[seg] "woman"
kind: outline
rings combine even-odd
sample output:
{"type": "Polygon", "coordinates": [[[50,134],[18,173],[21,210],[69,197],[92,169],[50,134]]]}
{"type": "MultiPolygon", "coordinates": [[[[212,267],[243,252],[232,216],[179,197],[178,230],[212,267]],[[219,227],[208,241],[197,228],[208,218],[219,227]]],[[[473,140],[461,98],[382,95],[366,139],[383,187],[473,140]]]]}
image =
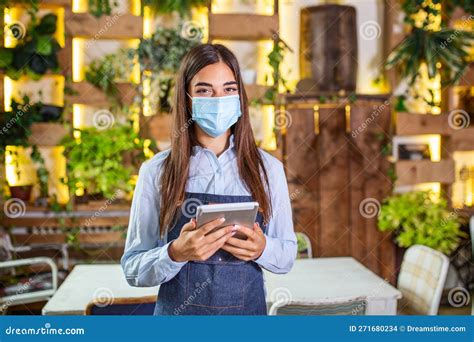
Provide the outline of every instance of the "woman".
{"type": "Polygon", "coordinates": [[[220,44],[205,44],[194,48],[184,58],[177,76],[173,113],[173,133],[171,149],[159,153],[141,166],[132,205],[125,251],[121,263],[129,285],[142,287],[161,285],[155,310],[156,315],[220,315],[266,315],[265,294],[262,267],[274,273],[286,273],[292,268],[296,254],[296,240],[293,228],[289,195],[283,166],[277,159],[256,147],[249,119],[248,103],[237,60],[230,50],[220,44]],[[232,203],[256,200],[261,210],[253,227],[230,226],[210,232],[223,221],[216,220],[198,229],[192,215],[196,205],[212,203],[232,203]],[[246,235],[248,239],[244,240],[232,236],[238,231],[246,235]]]}

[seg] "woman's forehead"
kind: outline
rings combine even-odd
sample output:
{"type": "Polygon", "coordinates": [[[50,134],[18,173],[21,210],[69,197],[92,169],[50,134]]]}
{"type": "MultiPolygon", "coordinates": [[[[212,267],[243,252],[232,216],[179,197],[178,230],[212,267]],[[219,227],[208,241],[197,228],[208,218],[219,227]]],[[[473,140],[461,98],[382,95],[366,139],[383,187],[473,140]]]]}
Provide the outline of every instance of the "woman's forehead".
{"type": "MultiPolygon", "coordinates": [[[[236,80],[232,71],[226,64],[222,62],[212,64],[208,65],[203,68],[195,75],[191,81],[191,86],[199,85],[199,83],[206,83],[212,86],[219,86],[224,85],[229,82],[235,82],[236,80]]],[[[201,84],[204,86],[207,84],[201,84]]]]}

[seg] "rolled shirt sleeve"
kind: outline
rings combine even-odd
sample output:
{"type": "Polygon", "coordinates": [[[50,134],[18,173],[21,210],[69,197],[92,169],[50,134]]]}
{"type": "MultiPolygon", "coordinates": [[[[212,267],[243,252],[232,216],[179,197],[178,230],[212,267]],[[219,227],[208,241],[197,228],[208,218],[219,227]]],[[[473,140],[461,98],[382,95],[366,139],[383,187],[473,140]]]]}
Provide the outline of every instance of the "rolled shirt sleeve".
{"type": "Polygon", "coordinates": [[[286,177],[282,163],[273,157],[270,157],[271,164],[267,169],[269,173],[270,194],[272,205],[272,216],[268,225],[266,235],[266,246],[261,256],[254,261],[267,270],[274,273],[286,273],[290,271],[296,258],[297,250],[297,245],[296,236],[294,232],[290,199],[286,177]]]}
{"type": "Polygon", "coordinates": [[[155,286],[170,280],[175,276],[187,262],[176,262],[169,258],[168,247],[171,242],[166,243],[160,238],[159,215],[159,198],[157,183],[157,178],[158,172],[165,157],[164,153],[160,153],[150,160],[146,162],[141,166],[132,202],[127,236],[124,254],[121,259],[121,263],[127,282],[132,286],[146,287],[155,286]]]}

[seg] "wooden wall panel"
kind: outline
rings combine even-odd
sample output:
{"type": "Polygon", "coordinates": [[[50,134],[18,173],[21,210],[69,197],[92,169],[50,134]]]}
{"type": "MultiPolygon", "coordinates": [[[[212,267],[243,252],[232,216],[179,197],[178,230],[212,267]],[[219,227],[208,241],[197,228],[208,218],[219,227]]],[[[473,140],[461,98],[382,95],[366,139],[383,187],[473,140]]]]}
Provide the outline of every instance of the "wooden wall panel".
{"type": "Polygon", "coordinates": [[[390,107],[385,97],[368,97],[359,96],[355,103],[342,100],[331,103],[318,103],[318,97],[301,99],[294,96],[287,98],[287,111],[291,114],[292,122],[285,135],[285,162],[290,188],[290,193],[298,191],[292,202],[296,230],[308,234],[312,242],[314,257],[352,256],[382,277],[393,283],[395,279],[395,245],[390,234],[381,233],[377,227],[377,211],[370,217],[362,215],[359,206],[365,199],[375,199],[376,208],[391,191],[392,183],[387,175],[391,164],[382,153],[383,146],[391,139],[390,129],[391,119],[390,107]],[[315,131],[315,117],[317,125],[319,129],[315,131]]]}

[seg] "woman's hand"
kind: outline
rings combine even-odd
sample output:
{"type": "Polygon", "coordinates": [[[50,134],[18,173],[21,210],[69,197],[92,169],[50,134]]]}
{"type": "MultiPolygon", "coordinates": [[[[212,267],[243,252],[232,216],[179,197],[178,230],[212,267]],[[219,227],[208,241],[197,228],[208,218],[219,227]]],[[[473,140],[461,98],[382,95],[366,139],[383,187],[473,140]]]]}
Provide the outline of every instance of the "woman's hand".
{"type": "Polygon", "coordinates": [[[261,256],[265,248],[266,244],[266,240],[265,236],[258,223],[254,223],[253,229],[247,227],[241,226],[236,226],[239,232],[241,232],[247,236],[246,240],[231,237],[227,240],[222,249],[232,254],[239,259],[246,261],[254,260],[261,256]]]}
{"type": "Polygon", "coordinates": [[[208,233],[225,221],[224,217],[210,222],[197,229],[195,219],[192,219],[182,227],[179,237],[169,245],[168,252],[171,259],[178,262],[198,260],[206,260],[222,247],[229,238],[234,235],[237,229],[233,226],[227,226],[210,233],[208,233]]]}

